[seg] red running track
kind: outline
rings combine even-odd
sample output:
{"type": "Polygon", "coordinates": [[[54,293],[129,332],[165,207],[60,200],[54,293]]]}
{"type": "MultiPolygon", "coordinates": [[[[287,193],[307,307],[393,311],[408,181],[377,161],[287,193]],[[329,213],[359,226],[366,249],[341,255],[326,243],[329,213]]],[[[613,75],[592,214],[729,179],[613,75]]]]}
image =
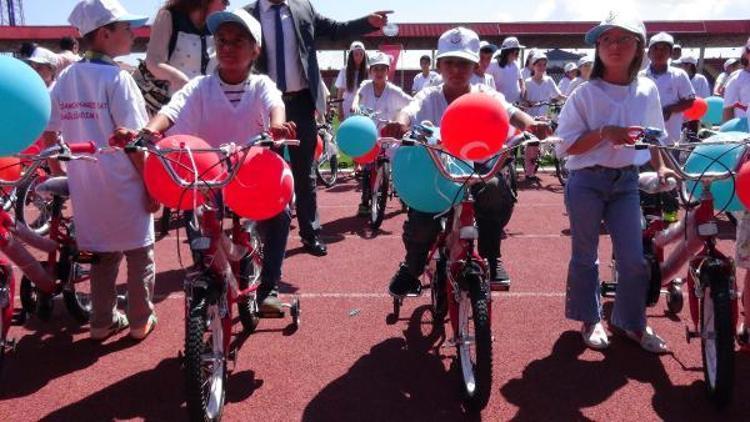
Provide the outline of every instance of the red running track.
{"type": "MultiPolygon", "coordinates": [[[[400,235],[404,216],[394,200],[381,233],[374,235],[364,229],[365,221],[354,216],[359,195],[350,181],[318,195],[330,255],[319,259],[301,252],[298,236],[292,238],[284,270],[284,291],[302,296],[302,327],[291,336],[285,328],[289,320],[262,320],[258,332],[246,339],[229,382],[225,420],[257,421],[446,420],[479,419],[463,413],[452,349],[433,350],[425,312],[428,296],[407,301],[402,311],[403,319],[391,325],[385,322],[392,305],[384,290],[403,253],[400,235]]],[[[512,292],[499,294],[493,304],[494,358],[494,382],[491,401],[481,417],[486,420],[724,420],[747,420],[750,410],[750,354],[738,354],[734,404],[718,413],[704,395],[699,343],[687,344],[684,337],[686,311],[678,319],[665,316],[663,302],[649,310],[651,324],[669,343],[674,353],[656,358],[622,337],[614,337],[610,348],[604,354],[584,349],[576,324],[563,319],[565,278],[569,247],[561,190],[552,177],[544,176],[541,187],[524,186],[502,250],[513,281],[512,292]]],[[[0,382],[0,421],[29,421],[184,420],[186,416],[179,356],[183,341],[182,274],[176,259],[176,240],[172,235],[157,243],[158,273],[155,298],[159,324],[156,331],[142,343],[134,343],[124,333],[98,345],[87,338],[87,327],[78,327],[57,302],[54,322],[45,324],[33,318],[22,327],[13,327],[10,335],[18,340],[17,350],[9,355],[0,382]]],[[[610,256],[608,240],[603,235],[601,257],[610,256]]],[[[731,252],[734,242],[722,241],[722,249],[731,252]]],[[[608,276],[608,268],[602,263],[602,276],[608,276]]]]}

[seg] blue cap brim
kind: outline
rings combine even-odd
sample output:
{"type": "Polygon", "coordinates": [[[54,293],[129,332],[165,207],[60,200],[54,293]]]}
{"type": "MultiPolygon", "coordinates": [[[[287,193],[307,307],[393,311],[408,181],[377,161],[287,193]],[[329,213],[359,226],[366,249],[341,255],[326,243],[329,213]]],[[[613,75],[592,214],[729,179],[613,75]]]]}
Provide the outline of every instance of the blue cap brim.
{"type": "Polygon", "coordinates": [[[147,16],[137,15],[129,15],[129,14],[120,17],[113,22],[127,22],[130,24],[131,28],[140,27],[145,25],[149,18],[147,16]]]}
{"type": "Polygon", "coordinates": [[[595,45],[599,37],[605,32],[610,29],[615,28],[615,25],[598,25],[587,32],[585,36],[585,42],[590,45],[595,45]]]}
{"type": "Polygon", "coordinates": [[[235,23],[245,28],[246,24],[240,17],[235,14],[231,12],[225,11],[221,11],[219,12],[215,12],[208,16],[206,23],[209,30],[213,35],[222,24],[230,22],[235,23]]]}

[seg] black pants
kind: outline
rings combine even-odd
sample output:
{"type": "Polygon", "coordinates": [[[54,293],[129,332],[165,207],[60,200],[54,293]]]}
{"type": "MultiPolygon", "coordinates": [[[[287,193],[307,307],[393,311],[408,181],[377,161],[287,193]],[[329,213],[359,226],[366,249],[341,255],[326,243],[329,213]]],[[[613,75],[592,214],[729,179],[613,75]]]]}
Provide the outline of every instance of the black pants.
{"type": "Polygon", "coordinates": [[[314,160],[314,152],[317,140],[317,126],[315,120],[315,103],[308,89],[303,92],[292,96],[284,96],[287,120],[295,123],[297,127],[297,136],[300,141],[300,146],[288,148],[291,161],[291,167],[295,184],[296,210],[300,234],[303,239],[310,239],[316,236],[320,229],[320,225],[317,208],[316,181],[313,164],[314,160]]]}
{"type": "MultiPolygon", "coordinates": [[[[515,201],[506,180],[500,174],[485,185],[475,185],[472,189],[475,201],[475,217],[479,232],[478,247],[480,256],[488,260],[494,260],[501,256],[500,246],[502,229],[506,226],[511,217],[515,201]]],[[[403,227],[403,233],[402,237],[406,251],[405,263],[410,273],[416,277],[420,276],[424,269],[430,249],[434,243],[440,231],[440,220],[434,218],[436,214],[424,213],[410,209],[403,227]]]]}

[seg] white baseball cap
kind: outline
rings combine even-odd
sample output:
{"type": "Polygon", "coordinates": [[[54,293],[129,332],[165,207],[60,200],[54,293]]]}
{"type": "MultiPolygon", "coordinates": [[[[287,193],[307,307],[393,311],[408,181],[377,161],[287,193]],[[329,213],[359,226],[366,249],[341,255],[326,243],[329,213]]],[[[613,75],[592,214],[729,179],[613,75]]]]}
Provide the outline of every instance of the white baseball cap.
{"type": "Polygon", "coordinates": [[[147,16],[129,14],[121,4],[116,0],[83,0],[76,5],[68,18],[68,22],[79,30],[80,34],[83,36],[103,26],[117,22],[128,22],[133,27],[143,26],[148,20],[147,16]]]}
{"type": "Polygon", "coordinates": [[[512,49],[518,49],[525,48],[525,46],[521,45],[519,41],[516,37],[512,36],[511,36],[504,39],[502,44],[500,48],[501,50],[512,49]]]}
{"type": "Polygon", "coordinates": [[[570,62],[568,63],[566,63],[564,67],[564,72],[566,73],[575,70],[579,69],[578,68],[576,64],[577,63],[570,62]]]}
{"type": "Polygon", "coordinates": [[[480,41],[480,52],[483,50],[489,50],[493,53],[494,53],[498,50],[497,46],[484,40],[480,41]]]}
{"type": "Polygon", "coordinates": [[[365,51],[366,51],[364,44],[360,41],[355,41],[350,44],[349,51],[355,51],[353,50],[359,49],[365,51]]]}
{"type": "Polygon", "coordinates": [[[577,65],[579,68],[587,64],[592,64],[595,62],[594,61],[593,57],[589,55],[585,55],[579,59],[577,65]]]}
{"type": "Polygon", "coordinates": [[[738,60],[735,58],[729,58],[724,62],[723,67],[725,71],[728,70],[729,67],[737,63],[738,60]]]}
{"type": "Polygon", "coordinates": [[[211,34],[215,34],[222,25],[229,22],[238,24],[248,31],[250,35],[254,38],[258,46],[262,46],[262,32],[260,23],[249,13],[245,10],[240,8],[233,11],[221,11],[210,14],[205,22],[211,34]]]}
{"type": "Polygon", "coordinates": [[[57,55],[53,52],[43,47],[37,47],[33,52],[31,56],[24,59],[27,63],[31,63],[43,65],[47,65],[53,68],[57,67],[59,61],[57,55]]]}
{"type": "Polygon", "coordinates": [[[598,25],[588,31],[585,36],[585,41],[587,44],[594,45],[600,36],[605,32],[614,28],[619,28],[637,35],[641,38],[642,43],[645,43],[646,35],[646,31],[644,23],[637,17],[631,14],[617,11],[610,11],[607,17],[598,25]]]}
{"type": "Polygon", "coordinates": [[[672,49],[675,45],[673,36],[665,32],[660,32],[650,37],[648,44],[648,48],[650,48],[654,45],[658,43],[664,43],[668,44],[672,49]]]}
{"type": "Polygon", "coordinates": [[[450,57],[455,57],[465,59],[475,63],[479,63],[479,46],[480,42],[477,33],[465,27],[457,27],[443,33],[438,40],[438,51],[435,59],[450,57]]]}
{"type": "Polygon", "coordinates": [[[697,65],[698,61],[695,57],[689,56],[685,56],[680,59],[681,64],[690,64],[697,65]]]}
{"type": "Polygon", "coordinates": [[[369,66],[372,67],[378,65],[382,65],[391,66],[391,57],[386,54],[382,52],[378,51],[373,54],[369,59],[369,66]]]}
{"type": "Polygon", "coordinates": [[[531,60],[531,64],[534,65],[537,61],[544,60],[548,61],[548,59],[545,53],[540,51],[538,51],[532,56],[531,60]]]}

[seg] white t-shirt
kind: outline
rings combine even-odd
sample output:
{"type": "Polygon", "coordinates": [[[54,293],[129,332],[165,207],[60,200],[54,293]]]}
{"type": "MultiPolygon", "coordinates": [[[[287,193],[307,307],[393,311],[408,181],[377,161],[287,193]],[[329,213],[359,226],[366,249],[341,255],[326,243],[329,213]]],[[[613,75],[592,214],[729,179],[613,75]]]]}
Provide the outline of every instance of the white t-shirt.
{"type": "Polygon", "coordinates": [[[724,96],[722,92],[720,95],[720,89],[723,89],[727,81],[728,76],[729,76],[727,72],[723,72],[716,77],[714,88],[714,95],[724,96]]]}
{"type": "Polygon", "coordinates": [[[442,80],[440,76],[436,71],[430,71],[427,77],[425,77],[422,72],[418,73],[414,78],[412,86],[412,93],[415,94],[420,91],[426,86],[438,85],[439,84],[438,80],[442,80]]]}
{"type": "Polygon", "coordinates": [[[529,78],[532,77],[532,71],[530,68],[524,67],[525,68],[521,69],[521,76],[524,80],[524,81],[529,78]]]}
{"type": "Polygon", "coordinates": [[[471,85],[479,84],[483,84],[495,90],[495,83],[494,79],[492,75],[488,73],[486,73],[481,76],[476,74],[471,75],[470,83],[471,85]]]}
{"type": "Polygon", "coordinates": [[[343,115],[344,119],[350,116],[351,114],[350,110],[351,108],[354,96],[357,90],[363,81],[359,81],[356,71],[354,76],[355,78],[354,90],[351,91],[347,90],[346,75],[346,68],[342,68],[340,71],[334,84],[338,91],[343,92],[343,97],[342,108],[344,116],[343,115]]]}
{"type": "MultiPolygon", "coordinates": [[[[398,86],[386,81],[386,85],[379,98],[375,95],[373,82],[369,80],[363,82],[354,100],[353,106],[355,110],[362,106],[378,112],[378,118],[386,120],[394,120],[399,111],[412,101],[412,97],[405,93],[398,86]]],[[[377,124],[379,129],[386,124],[383,122],[377,124]]]]}
{"type": "MultiPolygon", "coordinates": [[[[448,104],[443,91],[444,84],[441,84],[437,86],[425,88],[412,98],[414,99],[401,111],[410,117],[412,123],[420,123],[426,121],[432,122],[434,125],[439,126],[448,104]]],[[[482,92],[488,94],[497,100],[505,109],[510,118],[517,109],[506,101],[504,96],[495,90],[485,85],[471,85],[470,92],[482,92]]]]}
{"type": "MultiPolygon", "coordinates": [[[[695,98],[695,92],[688,76],[684,70],[671,66],[667,66],[666,72],[659,74],[654,74],[651,67],[641,72],[640,74],[654,81],[658,89],[662,108],[675,104],[683,100],[691,98],[695,98]]],[[[684,121],[684,112],[672,113],[665,124],[667,132],[667,140],[670,145],[678,141],[681,137],[682,125],[684,121]]]]}
{"type": "MultiPolygon", "coordinates": [[[[544,75],[541,81],[537,81],[532,78],[525,79],[526,91],[525,99],[532,103],[549,101],[562,95],[560,91],[552,78],[547,75],[544,75]]],[[[547,116],[548,106],[531,107],[527,111],[528,114],[534,117],[543,116],[547,116]]]]}
{"type": "Polygon", "coordinates": [[[574,81],[566,76],[563,76],[558,85],[558,88],[560,92],[564,95],[568,95],[569,91],[570,84],[574,81]]]}
{"type": "Polygon", "coordinates": [[[584,78],[579,76],[572,80],[568,86],[567,92],[563,91],[564,95],[568,96],[586,81],[584,78]]]}
{"type": "Polygon", "coordinates": [[[704,75],[696,73],[691,80],[691,83],[697,97],[704,98],[711,96],[711,92],[708,81],[704,75]]]}
{"type": "Polygon", "coordinates": [[[493,76],[495,83],[495,89],[504,95],[507,100],[512,103],[519,101],[521,92],[520,89],[520,81],[522,77],[520,70],[515,62],[508,63],[505,67],[500,67],[496,60],[492,60],[494,61],[488,66],[487,73],[493,76]]]}
{"type": "MultiPolygon", "coordinates": [[[[128,251],[146,246],[154,243],[154,231],[152,215],[145,210],[146,193],[141,176],[124,152],[110,150],[97,153],[95,162],[80,160],[67,163],[67,172],[78,246],[83,250],[98,252],[128,251]]],[[[144,126],[148,120],[143,98],[134,80],[127,72],[112,64],[89,63],[81,61],[73,64],[66,68],[51,89],[52,109],[48,130],[61,132],[65,140],[71,143],[93,141],[100,148],[108,147],[108,140],[115,129],[121,127],[137,130],[144,126]]]]}
{"type": "MultiPolygon", "coordinates": [[[[732,107],[736,102],[745,105],[745,106],[750,105],[750,71],[744,70],[740,70],[733,73],[729,78],[729,80],[726,85],[724,97],[724,108],[732,107]]],[[[734,108],[734,117],[744,117],[747,113],[739,108],[734,108]]]]}
{"type": "Polygon", "coordinates": [[[243,143],[260,134],[269,128],[269,119],[271,107],[285,107],[280,92],[273,81],[266,75],[250,75],[245,84],[245,89],[238,101],[232,102],[230,98],[236,99],[233,94],[225,92],[218,74],[214,72],[212,75],[195,78],[174,95],[168,105],[164,106],[159,112],[175,123],[168,134],[188,134],[201,138],[214,147],[231,142],[243,143]]]}
{"type": "MultiPolygon", "coordinates": [[[[613,85],[598,79],[594,79],[576,89],[567,100],[558,119],[558,127],[556,133],[563,140],[556,148],[558,155],[567,155],[567,150],[584,134],[607,125],[614,125],[622,127],[633,126],[664,128],[663,116],[657,88],[652,80],[639,76],[634,82],[626,86],[613,85]]],[[[568,169],[574,170],[598,165],[611,168],[620,168],[631,165],[642,165],[650,159],[649,151],[621,147],[617,148],[613,143],[605,139],[592,149],[582,154],[570,155],[566,165],[568,169]]]]}

